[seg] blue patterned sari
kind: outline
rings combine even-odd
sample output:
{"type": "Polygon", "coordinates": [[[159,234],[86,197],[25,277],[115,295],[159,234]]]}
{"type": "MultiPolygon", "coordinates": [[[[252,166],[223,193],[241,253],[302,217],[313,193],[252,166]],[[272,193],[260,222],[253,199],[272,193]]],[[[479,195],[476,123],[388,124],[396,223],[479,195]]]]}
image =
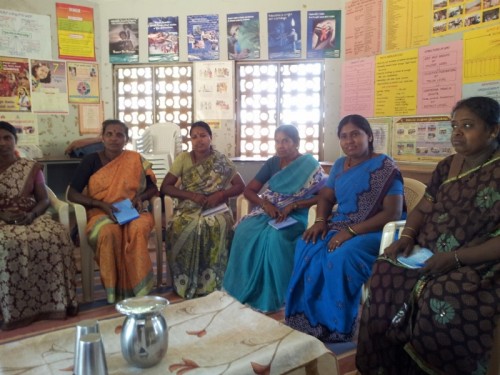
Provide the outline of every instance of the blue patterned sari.
{"type": "MultiPolygon", "coordinates": [[[[230,257],[223,284],[228,293],[243,303],[247,303],[258,310],[269,312],[279,310],[283,305],[285,296],[293,265],[293,255],[296,242],[307,226],[308,209],[304,208],[292,211],[289,216],[295,218],[298,222],[279,231],[267,224],[271,218],[259,207],[257,207],[239,223],[236,229],[231,248],[230,257]]],[[[310,155],[303,155],[272,176],[269,182],[269,187],[261,196],[280,209],[294,202],[309,198],[321,188],[325,181],[323,171],[318,162],[310,155]]]]}
{"type": "Polygon", "coordinates": [[[355,330],[361,294],[361,286],[369,278],[373,264],[378,254],[381,237],[381,231],[366,233],[356,236],[345,242],[333,252],[327,252],[327,245],[334,234],[350,225],[362,222],[378,213],[382,208],[384,198],[388,195],[403,195],[403,183],[401,175],[395,163],[385,155],[379,155],[345,171],[343,167],[345,158],[338,159],[332,169],[327,185],[335,191],[338,207],[329,224],[329,232],[323,241],[319,237],[314,245],[311,241],[306,244],[301,238],[296,247],[293,271],[286,300],[286,323],[296,329],[314,336],[325,342],[336,342],[351,341],[355,330]]]}

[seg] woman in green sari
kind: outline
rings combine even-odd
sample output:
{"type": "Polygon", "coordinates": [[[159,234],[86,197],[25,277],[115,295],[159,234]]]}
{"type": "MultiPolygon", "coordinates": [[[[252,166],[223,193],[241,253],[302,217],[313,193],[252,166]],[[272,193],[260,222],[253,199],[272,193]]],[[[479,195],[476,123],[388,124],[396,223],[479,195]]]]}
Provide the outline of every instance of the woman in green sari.
{"type": "Polygon", "coordinates": [[[173,279],[174,291],[183,298],[192,298],[208,294],[221,288],[227,262],[234,221],[231,212],[227,210],[207,215],[207,210],[227,203],[228,199],[242,193],[245,185],[234,165],[226,156],[211,147],[212,135],[210,127],[205,122],[199,121],[191,125],[190,134],[192,145],[192,152],[182,152],[175,160],[161,187],[161,193],[179,199],[174,216],[167,229],[166,248],[173,279]]]}

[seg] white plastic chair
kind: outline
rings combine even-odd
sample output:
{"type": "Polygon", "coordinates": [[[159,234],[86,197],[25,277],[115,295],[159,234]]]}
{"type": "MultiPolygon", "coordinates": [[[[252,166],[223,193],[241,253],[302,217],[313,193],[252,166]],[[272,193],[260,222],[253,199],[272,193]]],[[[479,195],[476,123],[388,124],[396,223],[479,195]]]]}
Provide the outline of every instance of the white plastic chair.
{"type": "Polygon", "coordinates": [[[70,234],[69,213],[69,207],[67,203],[58,199],[55,193],[47,186],[45,186],[50,204],[57,214],[58,220],[67,230],[70,234]]]}
{"type": "MultiPolygon", "coordinates": [[[[88,241],[86,231],[87,219],[86,210],[84,206],[76,203],[70,202],[67,196],[68,189],[66,192],[66,199],[74,210],[79,238],[81,255],[81,272],[83,296],[84,301],[93,301],[94,281],[94,260],[93,258],[94,252],[88,241]]],[[[162,282],[163,260],[163,247],[162,234],[161,211],[161,201],[159,197],[153,197],[150,201],[152,208],[152,212],[154,219],[154,224],[153,233],[155,237],[155,243],[157,259],[157,286],[160,286],[162,282]]]]}
{"type": "Polygon", "coordinates": [[[152,168],[157,178],[158,187],[162,182],[169,170],[173,160],[182,150],[182,140],[180,127],[174,123],[168,122],[166,123],[156,123],[147,127],[139,138],[135,140],[134,149],[145,157],[149,161],[153,164],[152,168]]]}

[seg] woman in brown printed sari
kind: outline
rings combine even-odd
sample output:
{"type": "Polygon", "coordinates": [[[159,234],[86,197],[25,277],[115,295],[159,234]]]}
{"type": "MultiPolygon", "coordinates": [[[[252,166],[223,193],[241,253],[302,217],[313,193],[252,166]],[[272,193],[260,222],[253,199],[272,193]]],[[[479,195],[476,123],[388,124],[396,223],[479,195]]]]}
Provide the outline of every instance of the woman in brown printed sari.
{"type": "Polygon", "coordinates": [[[499,128],[500,106],[495,100],[484,97],[473,97],[458,102],[452,112],[452,131],[451,142],[457,153],[438,163],[424,197],[410,214],[399,240],[390,245],[375,264],[370,286],[370,295],[364,307],[358,341],[357,366],[362,374],[485,374],[492,354],[493,333],[500,316],[500,169],[499,128]],[[407,269],[395,259],[398,254],[408,255],[416,244],[429,249],[434,253],[420,269],[407,269]]]}
{"type": "Polygon", "coordinates": [[[234,164],[224,155],[211,147],[212,133],[208,123],[198,121],[191,125],[190,134],[193,150],[178,155],[163,182],[161,188],[162,193],[179,199],[179,203],[167,230],[166,247],[173,278],[174,291],[184,298],[191,298],[208,294],[221,288],[228,259],[228,252],[231,244],[233,220],[232,213],[227,210],[206,216],[207,210],[227,203],[228,198],[239,195],[244,189],[245,185],[234,164]],[[176,187],[179,178],[183,185],[176,187]]]}
{"type": "Polygon", "coordinates": [[[44,214],[49,205],[41,165],[34,161],[18,157],[15,152],[15,145],[17,141],[16,129],[9,123],[1,121],[0,126],[0,305],[3,321],[1,328],[5,330],[25,326],[38,319],[61,319],[77,313],[78,308],[75,289],[75,275],[76,271],[73,255],[74,247],[64,226],[44,214]]]}

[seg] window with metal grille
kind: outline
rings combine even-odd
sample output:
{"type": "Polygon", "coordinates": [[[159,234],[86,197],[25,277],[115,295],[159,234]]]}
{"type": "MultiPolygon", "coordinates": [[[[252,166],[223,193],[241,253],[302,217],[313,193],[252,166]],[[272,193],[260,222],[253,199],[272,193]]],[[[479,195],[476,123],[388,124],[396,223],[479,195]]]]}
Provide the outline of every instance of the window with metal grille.
{"type": "Polygon", "coordinates": [[[188,63],[184,64],[179,63],[175,65],[114,65],[115,113],[118,118],[129,126],[131,130],[131,144],[139,138],[145,127],[157,122],[173,122],[179,125],[181,129],[183,151],[189,149],[188,136],[188,128],[192,122],[193,114],[192,65],[188,63]]]}
{"type": "Polygon", "coordinates": [[[323,109],[324,75],[324,62],[308,61],[310,62],[245,62],[237,63],[236,75],[237,91],[237,155],[250,158],[261,157],[267,158],[275,154],[274,139],[274,132],[277,126],[284,124],[292,124],[297,126],[301,140],[299,151],[303,153],[310,153],[320,160],[323,160],[323,133],[324,113],[323,109]]]}

